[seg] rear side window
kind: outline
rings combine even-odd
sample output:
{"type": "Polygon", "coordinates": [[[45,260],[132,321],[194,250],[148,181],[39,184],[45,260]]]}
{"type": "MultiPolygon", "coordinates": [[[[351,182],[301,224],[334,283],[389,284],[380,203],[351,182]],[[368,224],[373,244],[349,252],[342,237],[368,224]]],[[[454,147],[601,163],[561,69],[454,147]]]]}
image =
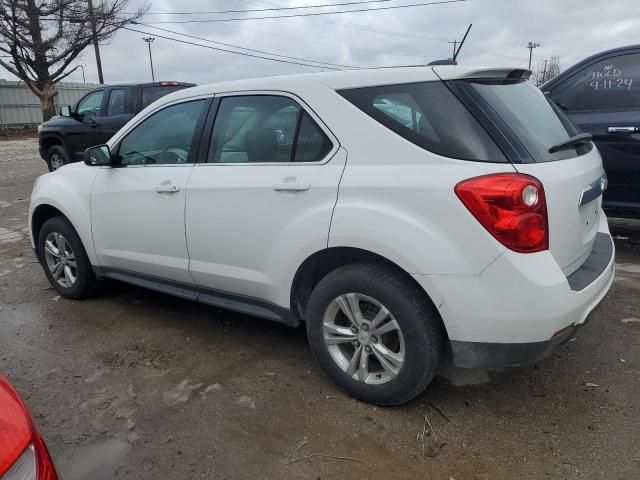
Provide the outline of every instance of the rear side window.
{"type": "Polygon", "coordinates": [[[507,162],[505,156],[482,126],[442,82],[423,82],[343,90],[338,93],[377,121],[407,140],[429,151],[447,157],[466,160],[490,162],[507,162]]]}
{"type": "Polygon", "coordinates": [[[640,109],[640,54],[629,54],[606,59],[596,63],[584,69],[563,82],[552,90],[551,96],[555,102],[572,112],[589,111],[615,111],[631,109],[640,109]]]}
{"type": "Polygon", "coordinates": [[[141,107],[144,108],[164,96],[170,93],[181,90],[189,87],[178,85],[167,85],[165,86],[157,86],[143,87],[141,90],[141,99],[142,103],[141,107]]]}

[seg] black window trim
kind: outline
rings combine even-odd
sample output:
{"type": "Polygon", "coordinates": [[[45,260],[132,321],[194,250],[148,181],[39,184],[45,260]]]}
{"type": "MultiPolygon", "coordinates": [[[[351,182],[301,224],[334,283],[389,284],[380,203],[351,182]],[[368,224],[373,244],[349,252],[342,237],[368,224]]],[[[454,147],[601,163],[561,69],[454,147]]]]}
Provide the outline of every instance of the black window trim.
{"type": "Polygon", "coordinates": [[[119,168],[148,168],[171,167],[182,167],[187,166],[192,167],[197,161],[199,157],[199,152],[201,144],[200,140],[203,135],[203,130],[205,123],[213,98],[211,95],[203,96],[183,98],[167,104],[162,105],[138,121],[119,137],[111,150],[113,154],[119,156],[119,151],[122,141],[142,123],[156,114],[167,108],[181,104],[204,100],[204,104],[195,128],[189,153],[189,161],[184,163],[174,164],[165,164],[115,165],[112,167],[119,168]]]}
{"type": "Polygon", "coordinates": [[[291,92],[275,90],[250,90],[248,91],[237,91],[220,93],[216,93],[208,114],[201,137],[198,149],[198,156],[195,164],[201,164],[209,166],[274,166],[297,165],[301,166],[308,165],[320,165],[327,164],[337,153],[341,146],[337,138],[329,128],[309,105],[297,95],[291,92]],[[283,162],[238,162],[232,163],[208,162],[208,157],[213,129],[218,113],[221,100],[228,97],[244,97],[247,96],[275,96],[286,97],[297,103],[300,108],[300,113],[298,123],[300,123],[304,112],[308,115],[331,142],[332,147],[328,152],[321,160],[313,162],[297,162],[293,161],[283,162]]]}
{"type": "MultiPolygon", "coordinates": [[[[590,62],[583,65],[573,73],[565,78],[560,79],[557,83],[553,84],[550,89],[543,91],[547,94],[553,99],[553,91],[578,75],[582,74],[586,70],[601,62],[609,61],[616,58],[631,55],[636,55],[640,57],[640,51],[630,51],[628,52],[621,52],[608,56],[604,56],[594,59],[590,62]]],[[[606,113],[625,112],[637,110],[637,107],[630,107],[628,108],[602,109],[580,110],[573,110],[567,109],[564,113],[573,115],[590,114],[598,112],[606,113]]]]}

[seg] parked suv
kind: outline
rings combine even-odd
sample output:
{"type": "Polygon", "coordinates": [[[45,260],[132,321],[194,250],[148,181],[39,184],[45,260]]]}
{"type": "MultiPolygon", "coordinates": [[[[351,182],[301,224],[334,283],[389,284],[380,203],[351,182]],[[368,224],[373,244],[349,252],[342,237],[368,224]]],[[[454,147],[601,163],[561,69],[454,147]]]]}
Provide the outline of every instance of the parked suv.
{"type": "Polygon", "coordinates": [[[107,142],[115,133],[138,113],[156,100],[167,94],[190,87],[196,84],[169,81],[141,84],[131,84],[103,86],[88,93],[72,108],[67,106],[61,108],[61,114],[38,126],[40,154],[51,172],[64,164],[80,161],[86,148],[107,142]]]}
{"type": "Polygon", "coordinates": [[[84,162],[38,178],[32,194],[29,219],[33,245],[51,285],[65,298],[84,298],[96,289],[99,279],[106,277],[294,326],[305,322],[310,345],[321,366],[338,385],[357,398],[383,405],[399,404],[416,396],[429,384],[445,351],[451,350],[455,364],[462,367],[494,367],[538,361],[570,337],[607,293],[613,279],[614,248],[600,201],[606,183],[599,152],[528,79],[529,71],[441,66],[340,72],[249,80],[199,87],[171,94],[156,102],[103,145],[87,150],[84,162]]]}
{"type": "Polygon", "coordinates": [[[582,61],[543,85],[541,89],[565,110],[570,119],[584,131],[590,133],[602,156],[604,167],[609,179],[609,187],[603,199],[603,206],[617,216],[640,218],[640,44],[611,50],[594,55],[582,61]]]}

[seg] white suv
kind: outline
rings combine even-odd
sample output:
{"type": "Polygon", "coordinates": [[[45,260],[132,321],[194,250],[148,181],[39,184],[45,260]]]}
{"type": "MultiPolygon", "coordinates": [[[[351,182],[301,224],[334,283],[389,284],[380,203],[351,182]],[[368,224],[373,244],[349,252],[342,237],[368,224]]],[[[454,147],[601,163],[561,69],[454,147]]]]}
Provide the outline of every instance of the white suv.
{"type": "Polygon", "coordinates": [[[400,404],[416,396],[428,385],[443,354],[451,353],[455,364],[464,367],[497,367],[538,361],[571,336],[603,298],[613,281],[614,249],[600,201],[606,182],[599,152],[528,79],[529,71],[442,66],[354,71],[256,79],[191,88],[163,97],[135,117],[105,145],[86,150],[84,164],[72,164],[39,178],[34,187],[29,218],[34,248],[53,287],[65,298],[87,297],[102,277],[110,278],[294,326],[306,323],[310,345],[322,367],[339,386],[355,397],[382,405],[400,404]]]}

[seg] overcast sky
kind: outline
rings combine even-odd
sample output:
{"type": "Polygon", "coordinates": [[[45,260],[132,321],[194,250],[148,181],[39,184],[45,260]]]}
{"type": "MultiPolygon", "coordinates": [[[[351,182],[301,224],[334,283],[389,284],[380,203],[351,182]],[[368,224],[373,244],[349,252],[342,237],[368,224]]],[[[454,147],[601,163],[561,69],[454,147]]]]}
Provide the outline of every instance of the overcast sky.
{"type": "MultiPolygon", "coordinates": [[[[461,64],[527,67],[529,51],[525,47],[530,40],[542,44],[534,52],[534,61],[555,55],[559,56],[562,70],[594,53],[618,46],[640,43],[640,0],[469,0],[460,3],[334,15],[208,23],[158,24],[154,26],[225,43],[310,60],[360,67],[419,64],[451,55],[452,46],[447,42],[461,39],[468,24],[473,22],[473,28],[459,58],[461,64]]],[[[201,43],[205,42],[154,29],[149,26],[135,26],[157,36],[152,46],[156,79],[190,81],[200,84],[247,77],[316,71],[321,69],[247,57],[179,43],[158,37],[160,35],[201,43]]],[[[154,15],[153,12],[169,12],[233,10],[348,2],[343,0],[153,0],[143,22],[264,16],[413,4],[422,0],[393,0],[341,7],[219,15],[154,15]]],[[[150,81],[150,72],[147,46],[140,33],[121,31],[100,48],[106,83],[150,81]]],[[[87,82],[97,82],[93,49],[87,49],[78,63],[86,64],[87,82]]],[[[145,2],[130,0],[130,11],[145,2]]],[[[69,80],[83,81],[79,69],[69,80]]],[[[8,72],[0,70],[0,77],[13,78],[8,72]]],[[[207,45],[229,48],[211,43],[207,45]]]]}

